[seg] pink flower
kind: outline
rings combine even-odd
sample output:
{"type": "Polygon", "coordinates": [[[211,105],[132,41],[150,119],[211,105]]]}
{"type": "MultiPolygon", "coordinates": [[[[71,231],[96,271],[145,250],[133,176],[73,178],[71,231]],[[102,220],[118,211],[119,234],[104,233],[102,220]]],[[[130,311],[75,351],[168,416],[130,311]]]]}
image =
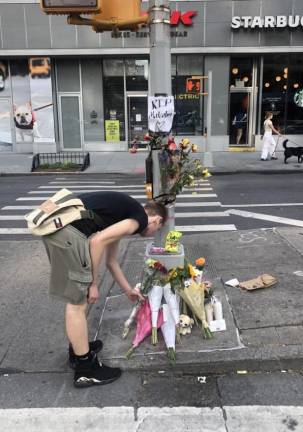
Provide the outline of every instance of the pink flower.
{"type": "MultiPolygon", "coordinates": [[[[133,348],[137,348],[142,341],[149,335],[150,335],[152,331],[151,314],[151,309],[147,298],[137,313],[136,318],[137,324],[136,333],[135,337],[133,341],[133,348]]],[[[162,307],[158,315],[157,328],[160,328],[164,322],[163,317],[162,307]]]]}

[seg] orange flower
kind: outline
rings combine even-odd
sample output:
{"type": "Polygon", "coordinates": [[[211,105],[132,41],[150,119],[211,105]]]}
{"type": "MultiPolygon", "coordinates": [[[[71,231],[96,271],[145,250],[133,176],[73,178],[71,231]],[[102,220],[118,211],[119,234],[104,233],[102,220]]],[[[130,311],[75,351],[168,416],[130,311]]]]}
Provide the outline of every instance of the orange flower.
{"type": "Polygon", "coordinates": [[[206,261],[205,262],[205,258],[203,257],[199,257],[201,258],[196,259],[195,264],[198,268],[198,266],[200,267],[204,266],[206,261]]]}

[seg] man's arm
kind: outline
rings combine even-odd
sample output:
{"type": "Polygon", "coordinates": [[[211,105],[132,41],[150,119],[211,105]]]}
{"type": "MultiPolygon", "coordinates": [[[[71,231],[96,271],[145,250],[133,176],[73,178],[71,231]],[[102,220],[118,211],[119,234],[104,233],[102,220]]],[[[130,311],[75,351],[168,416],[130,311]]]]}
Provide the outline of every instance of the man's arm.
{"type": "Polygon", "coordinates": [[[108,269],[111,273],[113,277],[117,284],[121,287],[128,297],[132,301],[139,299],[137,298],[143,299],[143,297],[131,287],[124,274],[121,268],[117,259],[118,250],[119,244],[119,240],[115,241],[117,242],[112,243],[106,247],[106,265],[108,269]]]}
{"type": "Polygon", "coordinates": [[[88,303],[95,303],[99,296],[98,291],[98,272],[101,261],[106,247],[111,244],[115,242],[128,235],[133,234],[137,230],[139,226],[138,222],[132,219],[126,219],[111,226],[102,231],[97,233],[89,239],[89,243],[92,266],[92,272],[93,280],[91,285],[89,289],[89,294],[88,303]]]}

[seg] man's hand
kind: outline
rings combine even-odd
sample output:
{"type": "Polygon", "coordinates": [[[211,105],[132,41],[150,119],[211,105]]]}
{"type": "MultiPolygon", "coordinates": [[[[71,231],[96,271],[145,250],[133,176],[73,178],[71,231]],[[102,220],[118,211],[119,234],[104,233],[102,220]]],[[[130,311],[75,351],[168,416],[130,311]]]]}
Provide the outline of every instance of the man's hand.
{"type": "Polygon", "coordinates": [[[137,291],[139,290],[133,289],[132,289],[128,291],[127,290],[126,294],[129,299],[133,302],[137,301],[138,300],[144,300],[144,298],[140,292],[137,291]]]}
{"type": "Polygon", "coordinates": [[[88,291],[88,297],[87,302],[88,304],[92,304],[96,303],[99,298],[99,293],[98,288],[96,284],[91,284],[88,291]]]}

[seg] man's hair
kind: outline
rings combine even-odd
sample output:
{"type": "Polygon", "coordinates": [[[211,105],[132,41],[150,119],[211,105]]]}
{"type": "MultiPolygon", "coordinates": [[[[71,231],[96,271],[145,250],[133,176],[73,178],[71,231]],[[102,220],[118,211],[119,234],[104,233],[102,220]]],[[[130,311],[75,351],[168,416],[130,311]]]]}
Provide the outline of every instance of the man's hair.
{"type": "Polygon", "coordinates": [[[168,216],[167,209],[164,204],[156,202],[152,200],[149,200],[144,206],[145,209],[148,215],[153,216],[158,215],[162,217],[162,224],[164,225],[166,221],[168,216]]]}

